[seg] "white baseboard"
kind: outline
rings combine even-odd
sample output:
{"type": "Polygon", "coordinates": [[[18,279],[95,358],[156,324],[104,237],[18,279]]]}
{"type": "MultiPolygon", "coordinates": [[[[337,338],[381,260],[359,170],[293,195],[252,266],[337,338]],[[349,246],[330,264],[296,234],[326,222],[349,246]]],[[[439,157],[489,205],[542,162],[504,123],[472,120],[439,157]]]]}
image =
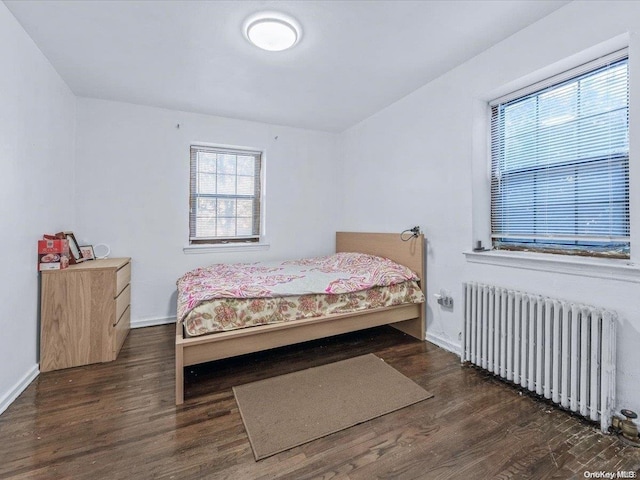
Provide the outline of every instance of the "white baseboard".
{"type": "Polygon", "coordinates": [[[177,322],[175,316],[170,317],[159,317],[143,319],[131,320],[131,328],[140,328],[154,326],[163,325],[177,322]]]}
{"type": "Polygon", "coordinates": [[[2,414],[16,399],[31,383],[39,374],[39,365],[36,364],[5,394],[0,398],[0,414],[2,414]]]}
{"type": "Polygon", "coordinates": [[[426,336],[426,340],[446,350],[456,354],[456,355],[461,356],[461,348],[459,344],[453,343],[450,341],[434,334],[427,332],[426,336]]]}

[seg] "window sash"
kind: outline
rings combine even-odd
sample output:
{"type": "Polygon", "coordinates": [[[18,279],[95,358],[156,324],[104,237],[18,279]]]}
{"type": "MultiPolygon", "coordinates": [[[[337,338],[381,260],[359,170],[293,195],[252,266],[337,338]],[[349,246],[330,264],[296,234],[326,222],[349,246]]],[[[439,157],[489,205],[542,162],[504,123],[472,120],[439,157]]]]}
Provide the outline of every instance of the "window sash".
{"type": "Polygon", "coordinates": [[[248,150],[192,145],[190,151],[190,186],[189,243],[196,244],[249,242],[259,242],[261,231],[261,186],[262,152],[248,150]]]}
{"type": "Polygon", "coordinates": [[[629,257],[630,241],[629,200],[628,83],[628,60],[626,51],[621,51],[490,103],[491,107],[491,234],[494,247],[501,249],[527,249],[567,253],[629,257]]]}

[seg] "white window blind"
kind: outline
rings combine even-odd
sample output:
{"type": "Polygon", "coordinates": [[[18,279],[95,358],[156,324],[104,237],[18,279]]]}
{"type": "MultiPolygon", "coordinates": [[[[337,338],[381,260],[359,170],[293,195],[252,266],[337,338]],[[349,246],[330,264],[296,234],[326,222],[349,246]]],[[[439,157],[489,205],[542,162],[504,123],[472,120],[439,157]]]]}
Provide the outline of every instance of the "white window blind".
{"type": "Polygon", "coordinates": [[[630,234],[629,223],[629,143],[628,139],[629,109],[628,59],[626,51],[616,53],[491,103],[491,222],[493,247],[500,249],[520,249],[599,256],[629,257],[630,234]]]}
{"type": "Polygon", "coordinates": [[[255,242],[260,238],[261,184],[261,152],[201,146],[191,146],[190,161],[190,244],[206,243],[255,242]]]}

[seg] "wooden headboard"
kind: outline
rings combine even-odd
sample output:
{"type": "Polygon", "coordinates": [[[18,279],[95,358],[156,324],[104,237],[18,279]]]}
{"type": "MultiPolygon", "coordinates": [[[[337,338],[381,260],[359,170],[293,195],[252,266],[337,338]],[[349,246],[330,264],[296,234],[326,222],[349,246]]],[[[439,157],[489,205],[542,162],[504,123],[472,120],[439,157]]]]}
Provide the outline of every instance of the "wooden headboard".
{"type": "Polygon", "coordinates": [[[407,266],[420,277],[423,291],[425,291],[425,286],[424,235],[420,233],[417,237],[413,237],[406,241],[402,240],[399,233],[371,233],[349,232],[336,232],[336,252],[359,252],[388,258],[400,264],[407,266]]]}

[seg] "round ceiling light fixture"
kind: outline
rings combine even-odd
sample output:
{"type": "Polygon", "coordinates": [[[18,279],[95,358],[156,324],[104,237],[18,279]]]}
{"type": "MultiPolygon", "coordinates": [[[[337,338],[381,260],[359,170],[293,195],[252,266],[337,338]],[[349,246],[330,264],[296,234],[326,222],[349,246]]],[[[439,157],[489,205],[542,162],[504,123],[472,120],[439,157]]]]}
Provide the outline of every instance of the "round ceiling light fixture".
{"type": "Polygon", "coordinates": [[[262,12],[251,16],[244,22],[243,29],[245,37],[249,41],[254,45],[262,49],[269,51],[282,51],[291,48],[297,44],[300,40],[302,31],[299,23],[294,19],[288,16],[278,12],[262,12]]]}

